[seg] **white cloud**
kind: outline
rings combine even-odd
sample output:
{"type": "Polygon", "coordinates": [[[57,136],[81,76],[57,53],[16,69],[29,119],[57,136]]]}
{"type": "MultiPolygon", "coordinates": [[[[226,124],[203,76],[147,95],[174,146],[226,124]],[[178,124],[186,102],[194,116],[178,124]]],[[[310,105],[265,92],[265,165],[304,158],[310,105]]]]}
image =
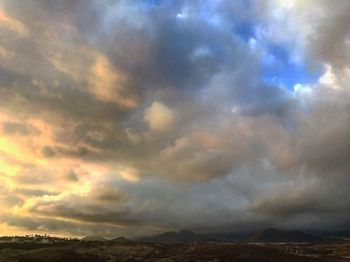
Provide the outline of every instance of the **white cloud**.
{"type": "Polygon", "coordinates": [[[150,129],[156,132],[162,132],[167,131],[173,126],[175,118],[174,113],[172,110],[161,102],[157,101],[153,102],[151,106],[145,109],[144,114],[144,120],[148,125],[150,129]]]}

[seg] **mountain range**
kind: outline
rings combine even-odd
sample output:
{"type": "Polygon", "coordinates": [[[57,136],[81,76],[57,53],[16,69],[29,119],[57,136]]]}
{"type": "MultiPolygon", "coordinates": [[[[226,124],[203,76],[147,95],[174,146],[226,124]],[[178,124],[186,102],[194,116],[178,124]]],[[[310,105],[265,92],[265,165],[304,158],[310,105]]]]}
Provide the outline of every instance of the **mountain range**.
{"type": "MultiPolygon", "coordinates": [[[[136,239],[137,242],[154,243],[196,242],[224,242],[228,243],[237,242],[269,243],[280,243],[284,242],[289,243],[302,243],[319,242],[323,240],[323,238],[318,236],[301,231],[285,231],[272,228],[268,228],[258,233],[244,232],[218,233],[196,233],[190,230],[182,230],[175,232],[174,231],[162,233],[157,235],[136,239]]],[[[108,241],[108,240],[100,236],[87,236],[81,240],[84,241],[108,241]]],[[[133,240],[122,237],[117,237],[109,241],[124,243],[132,242],[133,240]]]]}
{"type": "Polygon", "coordinates": [[[265,243],[294,242],[298,243],[307,242],[318,242],[322,241],[322,238],[300,231],[285,231],[269,228],[255,234],[242,232],[236,233],[211,233],[201,234],[195,233],[189,230],[181,230],[177,232],[168,232],[158,235],[151,237],[140,239],[141,242],[205,242],[211,241],[216,242],[250,242],[265,243]]]}

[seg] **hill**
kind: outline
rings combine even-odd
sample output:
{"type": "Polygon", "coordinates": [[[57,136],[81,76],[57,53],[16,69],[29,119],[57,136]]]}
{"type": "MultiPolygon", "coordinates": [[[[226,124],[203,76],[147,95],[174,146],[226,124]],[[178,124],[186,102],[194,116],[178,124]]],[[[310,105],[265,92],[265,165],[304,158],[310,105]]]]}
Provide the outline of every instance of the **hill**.
{"type": "Polygon", "coordinates": [[[311,235],[301,231],[284,231],[271,228],[268,228],[263,231],[256,234],[252,237],[251,242],[266,243],[274,243],[293,242],[297,243],[310,242],[320,242],[322,239],[318,237],[311,235]]]}
{"type": "Polygon", "coordinates": [[[100,236],[87,236],[81,239],[83,241],[107,241],[106,239],[100,236]]]}
{"type": "Polygon", "coordinates": [[[209,241],[213,240],[201,234],[197,234],[189,230],[181,230],[177,232],[167,232],[151,237],[144,238],[139,241],[146,242],[154,242],[164,243],[185,242],[202,242],[209,241]]]}
{"type": "Polygon", "coordinates": [[[133,240],[123,237],[118,237],[111,240],[111,241],[115,243],[129,243],[134,242],[133,240]]]}
{"type": "Polygon", "coordinates": [[[212,241],[219,242],[231,243],[242,242],[247,242],[251,237],[253,233],[251,232],[247,232],[244,231],[240,232],[230,232],[226,233],[222,232],[218,233],[208,233],[202,234],[202,236],[212,240],[212,241]]]}

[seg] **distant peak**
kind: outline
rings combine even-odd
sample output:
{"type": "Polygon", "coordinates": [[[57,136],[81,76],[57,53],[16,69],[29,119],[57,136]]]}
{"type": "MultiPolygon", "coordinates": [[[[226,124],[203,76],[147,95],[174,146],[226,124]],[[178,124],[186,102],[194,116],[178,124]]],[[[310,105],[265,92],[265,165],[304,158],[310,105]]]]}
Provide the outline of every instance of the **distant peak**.
{"type": "Polygon", "coordinates": [[[84,241],[106,241],[106,239],[101,236],[87,236],[81,239],[84,241]]]}
{"type": "Polygon", "coordinates": [[[181,229],[183,230],[179,230],[178,233],[183,234],[196,234],[192,231],[187,229],[181,229]]]}

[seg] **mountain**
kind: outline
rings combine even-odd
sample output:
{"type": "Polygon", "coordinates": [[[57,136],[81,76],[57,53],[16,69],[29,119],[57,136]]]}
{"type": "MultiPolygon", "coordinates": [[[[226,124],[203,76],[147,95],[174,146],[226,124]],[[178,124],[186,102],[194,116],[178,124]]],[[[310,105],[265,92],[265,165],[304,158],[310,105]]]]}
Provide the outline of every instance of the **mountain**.
{"type": "Polygon", "coordinates": [[[203,235],[197,234],[189,230],[181,230],[177,232],[166,232],[159,235],[154,236],[141,239],[140,241],[145,242],[158,242],[162,243],[169,242],[202,242],[209,241],[213,240],[203,235]]]}
{"type": "Polygon", "coordinates": [[[271,228],[268,228],[263,231],[256,234],[252,237],[251,242],[270,243],[297,242],[295,243],[310,242],[318,242],[322,240],[321,238],[311,235],[301,231],[283,231],[271,228]]]}
{"type": "Polygon", "coordinates": [[[208,233],[202,234],[202,236],[212,240],[212,241],[219,242],[232,243],[241,242],[245,242],[250,239],[253,234],[252,232],[240,231],[242,232],[228,232],[212,233],[208,233]]]}
{"type": "Polygon", "coordinates": [[[113,239],[110,241],[117,243],[128,243],[133,242],[133,240],[123,237],[118,237],[113,239]]]}
{"type": "Polygon", "coordinates": [[[107,241],[106,239],[100,236],[87,236],[81,239],[83,241],[107,241]]]}

